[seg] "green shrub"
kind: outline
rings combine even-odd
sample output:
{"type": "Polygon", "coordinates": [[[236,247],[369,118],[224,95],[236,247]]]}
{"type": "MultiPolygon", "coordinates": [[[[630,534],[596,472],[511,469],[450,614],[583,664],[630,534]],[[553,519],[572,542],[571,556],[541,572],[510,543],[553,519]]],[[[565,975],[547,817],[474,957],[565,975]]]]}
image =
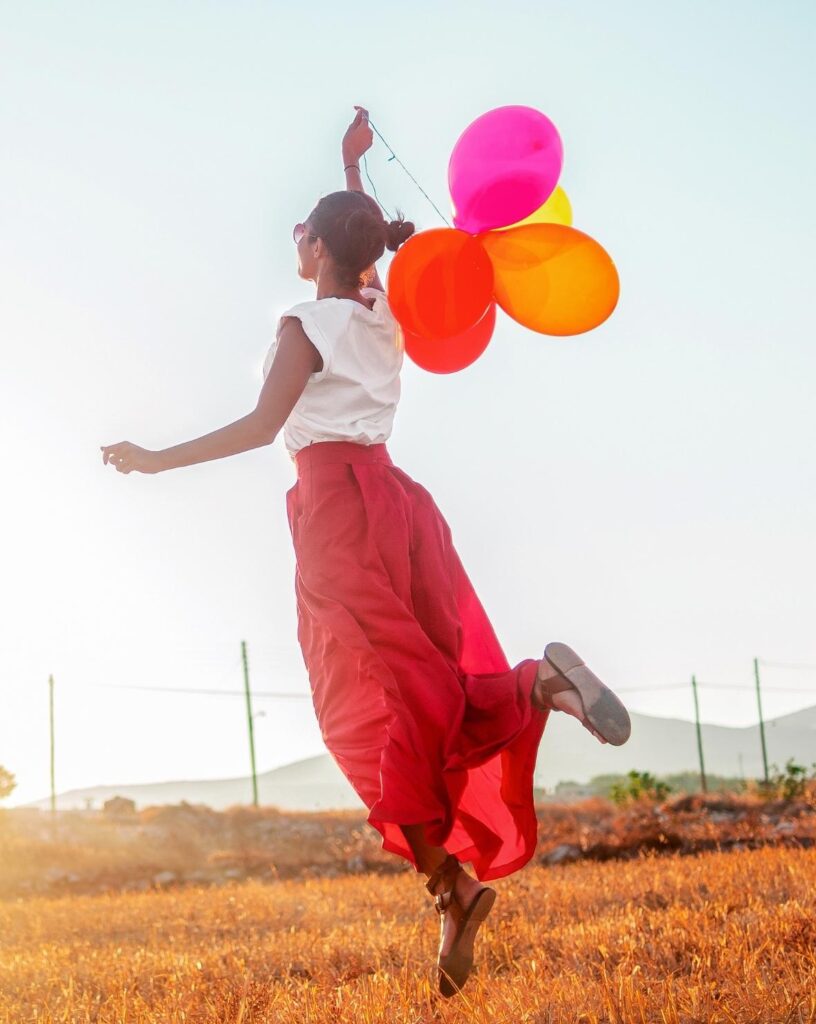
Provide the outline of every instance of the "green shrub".
{"type": "Polygon", "coordinates": [[[668,783],[658,780],[648,772],[639,772],[631,769],[627,774],[625,783],[614,783],[611,787],[609,796],[618,806],[634,800],[646,800],[663,801],[671,791],[671,787],[668,783]]]}
{"type": "MultiPolygon", "coordinates": [[[[669,791],[675,794],[696,794],[701,792],[701,779],[698,770],[661,775],[657,777],[669,787],[669,791]]],[[[609,798],[615,785],[628,788],[629,780],[627,775],[609,773],[592,777],[586,786],[592,794],[609,798]]],[[[744,793],[750,784],[745,779],[738,777],[707,774],[708,793],[744,793]]]]}
{"type": "Polygon", "coordinates": [[[2,766],[0,766],[0,800],[9,796],[16,786],[15,775],[2,766]]]}
{"type": "Polygon", "coordinates": [[[767,799],[781,799],[790,801],[803,798],[806,793],[809,779],[816,779],[816,761],[810,767],[814,770],[809,774],[807,768],[803,765],[796,763],[793,758],[789,758],[785,765],[784,771],[780,771],[778,764],[774,763],[767,783],[763,780],[758,783],[758,791],[767,799]]]}

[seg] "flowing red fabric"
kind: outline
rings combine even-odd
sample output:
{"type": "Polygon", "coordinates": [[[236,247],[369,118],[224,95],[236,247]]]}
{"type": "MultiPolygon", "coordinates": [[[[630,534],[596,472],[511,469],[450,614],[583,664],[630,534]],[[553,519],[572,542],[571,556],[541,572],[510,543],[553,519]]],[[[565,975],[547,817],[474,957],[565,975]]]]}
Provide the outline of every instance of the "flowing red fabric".
{"type": "Polygon", "coordinates": [[[385,444],[364,445],[348,442],[318,442],[301,449],[295,456],[298,480],[286,494],[288,519],[295,547],[298,636],[311,684],[314,707],[325,745],[369,811],[368,822],[382,834],[382,848],[405,858],[419,871],[415,856],[398,825],[424,823],[427,840],[470,864],[481,881],[507,876],[527,863],[536,851],[537,827],[532,788],[536,756],[548,715],[535,709],[529,698],[539,661],[530,658],[511,668],[452,544],[451,531],[429,492],[393,464],[385,444]]]}

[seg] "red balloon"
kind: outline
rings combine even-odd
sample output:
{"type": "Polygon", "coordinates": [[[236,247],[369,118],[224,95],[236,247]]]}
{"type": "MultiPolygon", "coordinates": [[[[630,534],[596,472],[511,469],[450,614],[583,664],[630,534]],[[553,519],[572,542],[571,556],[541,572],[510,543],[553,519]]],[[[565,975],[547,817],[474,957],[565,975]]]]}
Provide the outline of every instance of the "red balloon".
{"type": "Polygon", "coordinates": [[[388,271],[387,290],[389,305],[403,330],[429,340],[451,338],[466,332],[482,318],[492,300],[493,284],[493,265],[481,244],[474,236],[454,228],[433,228],[412,236],[396,253],[388,271]]]}
{"type": "Polygon", "coordinates": [[[472,364],[485,350],[492,336],[496,319],[496,304],[492,301],[483,316],[475,325],[458,335],[442,340],[427,339],[403,330],[406,351],[412,361],[424,369],[437,373],[449,373],[458,371],[472,364]]]}

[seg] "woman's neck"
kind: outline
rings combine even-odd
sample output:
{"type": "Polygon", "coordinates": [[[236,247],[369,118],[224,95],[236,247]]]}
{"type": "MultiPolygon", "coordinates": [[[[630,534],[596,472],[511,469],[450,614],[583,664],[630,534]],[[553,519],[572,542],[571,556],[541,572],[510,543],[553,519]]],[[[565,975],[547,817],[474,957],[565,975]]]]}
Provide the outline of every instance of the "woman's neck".
{"type": "Polygon", "coordinates": [[[359,288],[353,288],[341,285],[329,275],[325,277],[319,277],[316,282],[317,289],[316,298],[320,299],[332,297],[354,299],[358,301],[363,301],[359,288]]]}

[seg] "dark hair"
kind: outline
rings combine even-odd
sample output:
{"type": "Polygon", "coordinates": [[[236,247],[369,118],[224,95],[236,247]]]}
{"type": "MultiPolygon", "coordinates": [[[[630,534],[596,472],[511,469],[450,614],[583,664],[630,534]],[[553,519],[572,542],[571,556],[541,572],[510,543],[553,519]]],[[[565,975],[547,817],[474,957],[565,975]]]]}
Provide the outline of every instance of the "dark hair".
{"type": "Polygon", "coordinates": [[[368,277],[365,273],[383,254],[385,247],[394,252],[415,232],[414,224],[405,221],[401,212],[397,210],[398,219],[390,222],[385,220],[376,201],[365,193],[351,190],[331,193],[321,198],[307,219],[315,235],[323,239],[334,260],[339,283],[348,287],[361,287],[368,277]]]}

